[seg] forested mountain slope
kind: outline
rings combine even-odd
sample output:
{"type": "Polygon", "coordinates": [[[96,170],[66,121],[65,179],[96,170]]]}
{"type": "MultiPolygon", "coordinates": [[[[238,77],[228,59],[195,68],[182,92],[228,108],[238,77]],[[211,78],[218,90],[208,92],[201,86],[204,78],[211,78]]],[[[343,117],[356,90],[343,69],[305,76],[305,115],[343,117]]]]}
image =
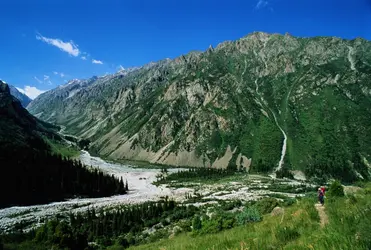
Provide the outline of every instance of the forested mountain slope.
{"type": "Polygon", "coordinates": [[[55,133],[54,130],[59,128],[44,122],[34,117],[23,107],[18,99],[10,94],[10,89],[8,85],[1,81],[0,82],[0,140],[1,142],[0,149],[21,148],[26,148],[42,150],[47,149],[48,146],[41,137],[43,135],[53,138],[60,139],[60,136],[55,133]]]}
{"type": "Polygon", "coordinates": [[[10,94],[9,86],[0,80],[0,198],[0,208],[15,205],[25,205],[43,203],[62,200],[76,196],[84,196],[96,197],[107,196],[115,194],[124,194],[126,191],[123,181],[107,175],[97,170],[93,171],[84,167],[80,162],[67,159],[53,153],[50,146],[46,139],[53,140],[61,140],[60,136],[55,133],[52,125],[40,121],[28,113],[17,99],[10,94]]]}
{"type": "Polygon", "coordinates": [[[172,60],[168,59],[127,72],[85,80],[77,80],[41,95],[29,105],[29,111],[41,119],[65,126],[67,132],[91,140],[91,151],[115,159],[125,158],[181,166],[245,167],[253,171],[269,171],[287,168],[303,170],[309,176],[332,176],[351,181],[360,178],[368,178],[370,173],[371,119],[371,42],[362,39],[348,40],[332,37],[298,38],[289,35],[269,34],[257,32],[235,41],[227,41],[204,52],[192,52],[172,60]]]}

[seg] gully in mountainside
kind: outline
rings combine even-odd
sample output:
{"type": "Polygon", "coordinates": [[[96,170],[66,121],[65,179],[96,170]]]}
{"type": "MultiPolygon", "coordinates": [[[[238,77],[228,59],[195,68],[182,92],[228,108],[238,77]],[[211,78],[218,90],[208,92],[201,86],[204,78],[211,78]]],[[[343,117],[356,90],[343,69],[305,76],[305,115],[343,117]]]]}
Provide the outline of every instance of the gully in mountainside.
{"type": "MultiPolygon", "coordinates": [[[[272,112],[274,111],[267,106],[266,107],[270,112],[272,115],[277,126],[283,135],[284,138],[282,147],[280,160],[277,167],[275,168],[274,173],[282,169],[282,168],[284,164],[284,159],[286,154],[287,144],[287,136],[285,132],[278,122],[276,115],[274,112],[272,112]]],[[[261,103],[265,103],[263,98],[259,91],[258,81],[256,79],[255,83],[256,87],[256,93],[259,97],[261,101],[259,104],[264,108],[264,105],[261,103]]],[[[286,111],[287,109],[287,104],[289,96],[291,92],[292,86],[291,88],[286,99],[285,106],[286,104],[286,111]]]]}

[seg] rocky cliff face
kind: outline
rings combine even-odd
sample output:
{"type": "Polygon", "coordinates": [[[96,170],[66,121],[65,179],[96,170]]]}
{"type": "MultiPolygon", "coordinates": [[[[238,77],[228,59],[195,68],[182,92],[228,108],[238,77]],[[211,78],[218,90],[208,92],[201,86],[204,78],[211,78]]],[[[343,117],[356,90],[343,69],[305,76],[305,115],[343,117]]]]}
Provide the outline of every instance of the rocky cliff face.
{"type": "Polygon", "coordinates": [[[66,132],[92,140],[92,150],[99,154],[116,159],[126,158],[180,166],[244,167],[256,171],[270,171],[284,168],[304,170],[307,175],[359,178],[368,178],[370,171],[368,163],[371,159],[370,151],[371,141],[371,43],[362,39],[346,40],[331,37],[297,38],[289,35],[269,34],[257,32],[235,41],[225,42],[204,52],[193,52],[173,60],[169,59],[147,65],[129,72],[75,82],[42,94],[29,105],[30,112],[45,120],[66,126],[66,132]]]}

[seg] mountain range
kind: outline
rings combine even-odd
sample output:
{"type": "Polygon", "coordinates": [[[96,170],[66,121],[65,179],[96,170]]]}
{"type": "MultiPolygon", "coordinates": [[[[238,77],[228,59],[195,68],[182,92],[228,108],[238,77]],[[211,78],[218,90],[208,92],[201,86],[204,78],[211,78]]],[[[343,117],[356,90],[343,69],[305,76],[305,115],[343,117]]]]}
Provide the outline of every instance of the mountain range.
{"type": "Polygon", "coordinates": [[[72,80],[67,84],[42,94],[29,104],[28,110],[38,118],[65,127],[65,132],[91,141],[90,151],[95,154],[113,159],[129,159],[168,165],[244,169],[254,172],[270,172],[285,169],[302,171],[309,177],[335,177],[348,181],[370,178],[371,114],[371,42],[363,39],[346,40],[334,37],[301,38],[285,35],[256,32],[235,41],[226,41],[214,48],[210,46],[205,52],[191,52],[173,59],[168,59],[109,75],[82,80],[72,80]]]}

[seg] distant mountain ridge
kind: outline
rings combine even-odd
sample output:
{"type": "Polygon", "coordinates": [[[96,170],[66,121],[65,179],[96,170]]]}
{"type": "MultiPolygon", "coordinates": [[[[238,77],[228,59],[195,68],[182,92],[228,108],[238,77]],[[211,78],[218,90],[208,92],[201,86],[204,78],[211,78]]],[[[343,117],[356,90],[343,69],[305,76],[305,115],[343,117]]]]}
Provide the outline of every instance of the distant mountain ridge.
{"type": "MultiPolygon", "coordinates": [[[[13,86],[8,84],[10,91],[11,95],[18,99],[21,103],[24,108],[26,108],[28,104],[33,100],[28,97],[28,96],[20,92],[17,88],[13,86]]],[[[6,84],[6,82],[2,80],[0,80],[2,83],[6,84]]]]}
{"type": "Polygon", "coordinates": [[[26,95],[22,93],[15,87],[11,85],[9,85],[11,95],[12,95],[16,98],[21,102],[22,106],[26,108],[28,105],[32,100],[26,95]]]}
{"type": "Polygon", "coordinates": [[[256,32],[235,41],[222,42],[216,48],[210,47],[206,52],[192,52],[174,59],[167,59],[138,68],[124,75],[112,75],[77,81],[42,94],[29,104],[29,111],[41,119],[65,126],[68,133],[92,140],[91,152],[115,159],[131,159],[178,166],[201,166],[245,168],[258,172],[263,172],[286,169],[301,170],[308,176],[327,177],[331,176],[348,180],[370,178],[371,144],[371,42],[361,39],[348,40],[332,37],[299,38],[289,35],[271,34],[256,32]]]}

